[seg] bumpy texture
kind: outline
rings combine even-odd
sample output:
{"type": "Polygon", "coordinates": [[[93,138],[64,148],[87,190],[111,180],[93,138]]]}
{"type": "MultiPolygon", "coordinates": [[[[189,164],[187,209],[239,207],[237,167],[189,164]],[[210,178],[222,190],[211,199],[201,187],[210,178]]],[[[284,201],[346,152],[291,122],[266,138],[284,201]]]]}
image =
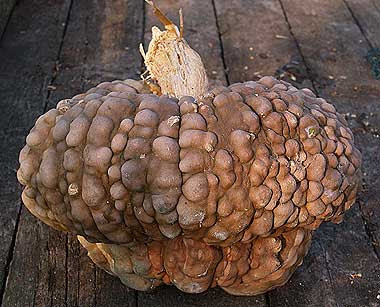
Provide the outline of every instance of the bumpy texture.
{"type": "Polygon", "coordinates": [[[76,233],[94,262],[132,288],[146,290],[161,284],[173,284],[183,291],[193,293],[205,291],[208,287],[219,286],[231,294],[242,295],[259,294],[286,282],[307,253],[313,232],[323,221],[340,222],[344,213],[354,202],[360,182],[361,154],[353,145],[353,136],[344,119],[333,106],[306,89],[299,90],[287,83],[265,76],[257,82],[250,81],[216,88],[197,100],[191,97],[174,98],[149,94],[141,83],[133,80],[105,82],[85,93],[63,101],[38,119],[26,140],[27,145],[21,151],[18,178],[25,187],[22,197],[25,204],[33,214],[54,228],[76,233]]]}

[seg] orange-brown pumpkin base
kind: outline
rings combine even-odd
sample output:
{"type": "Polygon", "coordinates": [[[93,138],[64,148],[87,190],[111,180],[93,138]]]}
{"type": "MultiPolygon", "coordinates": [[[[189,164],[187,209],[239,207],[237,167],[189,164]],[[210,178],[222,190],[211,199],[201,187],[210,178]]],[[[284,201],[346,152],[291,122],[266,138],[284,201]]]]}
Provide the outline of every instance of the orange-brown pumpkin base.
{"type": "Polygon", "coordinates": [[[171,240],[158,242],[126,244],[122,245],[99,243],[91,243],[78,235],[79,242],[87,249],[89,257],[93,260],[95,264],[109,273],[118,277],[126,286],[138,290],[150,290],[162,284],[173,284],[182,291],[190,293],[200,293],[211,287],[219,286],[227,292],[234,295],[258,295],[285,284],[299,265],[301,265],[310,245],[312,234],[311,230],[300,228],[274,236],[263,238],[258,238],[247,244],[237,243],[227,247],[219,247],[210,245],[181,236],[171,240]]]}

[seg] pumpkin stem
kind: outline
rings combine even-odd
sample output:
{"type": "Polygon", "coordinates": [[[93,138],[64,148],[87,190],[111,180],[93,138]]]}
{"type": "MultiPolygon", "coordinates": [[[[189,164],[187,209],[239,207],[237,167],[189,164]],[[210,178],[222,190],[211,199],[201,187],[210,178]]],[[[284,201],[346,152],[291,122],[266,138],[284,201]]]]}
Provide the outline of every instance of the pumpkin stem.
{"type": "Polygon", "coordinates": [[[184,27],[184,22],[182,9],[181,7],[179,11],[180,23],[180,39],[184,38],[183,37],[184,27]]]}
{"type": "Polygon", "coordinates": [[[174,24],[168,17],[164,15],[160,9],[155,5],[153,1],[149,0],[144,0],[153,8],[153,12],[159,20],[165,27],[168,31],[169,30],[167,27],[171,28],[174,24]]]}
{"type": "Polygon", "coordinates": [[[149,44],[148,51],[141,51],[144,58],[145,65],[151,78],[157,82],[161,89],[161,93],[180,98],[184,96],[192,96],[196,98],[206,93],[208,88],[208,81],[207,74],[199,54],[190,47],[183,37],[183,20],[182,9],[179,13],[180,17],[180,29],[156,7],[153,1],[145,0],[153,9],[155,15],[165,27],[164,32],[156,27],[152,27],[152,39],[149,44]]]}

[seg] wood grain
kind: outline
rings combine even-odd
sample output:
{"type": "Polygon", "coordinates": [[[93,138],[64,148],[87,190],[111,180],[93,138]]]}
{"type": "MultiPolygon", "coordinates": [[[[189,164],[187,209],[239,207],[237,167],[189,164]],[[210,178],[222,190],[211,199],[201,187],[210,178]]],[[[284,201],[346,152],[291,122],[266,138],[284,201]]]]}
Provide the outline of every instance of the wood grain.
{"type": "Polygon", "coordinates": [[[269,1],[261,0],[252,2],[239,0],[233,0],[231,1],[215,1],[215,5],[217,13],[219,26],[224,50],[225,61],[228,71],[228,75],[230,83],[239,82],[249,80],[256,80],[261,77],[267,75],[275,75],[293,83],[299,87],[307,87],[312,88],[306,68],[302,61],[302,55],[300,54],[296,44],[292,37],[278,1],[269,1]],[[292,72],[293,79],[290,79],[290,75],[286,72],[292,72]]]}
{"type": "Polygon", "coordinates": [[[199,294],[188,294],[182,292],[173,286],[162,286],[150,293],[145,293],[139,292],[138,299],[138,306],[172,306],[191,307],[195,306],[204,307],[213,306],[234,307],[239,306],[243,307],[248,306],[256,307],[267,306],[264,296],[262,295],[254,297],[245,297],[231,296],[219,288],[214,288],[199,294]]]}
{"type": "Polygon", "coordinates": [[[380,22],[380,2],[377,0],[344,0],[346,5],[350,11],[355,21],[369,43],[373,47],[380,47],[380,36],[379,32],[380,22]]]}
{"type": "MultiPolygon", "coordinates": [[[[356,143],[362,151],[364,163],[363,168],[364,176],[367,186],[360,197],[361,201],[368,201],[368,190],[374,192],[376,184],[375,177],[378,168],[375,164],[379,143],[370,129],[374,118],[369,120],[369,127],[364,129],[363,119],[379,113],[380,83],[373,79],[369,66],[365,59],[365,55],[370,47],[347,7],[343,1],[318,1],[314,0],[302,1],[281,0],[285,9],[289,23],[304,55],[308,66],[312,70],[315,83],[320,95],[333,102],[341,113],[348,113],[349,122],[355,133],[356,143]],[[371,177],[374,181],[367,181],[371,177]]],[[[322,226],[316,236],[326,252],[326,267],[330,273],[336,304],[363,306],[376,306],[379,302],[375,289],[380,287],[380,268],[378,260],[368,237],[359,207],[355,206],[348,214],[344,222],[337,226],[329,224],[322,226]]]]}
{"type": "MultiPolygon", "coordinates": [[[[38,1],[28,2],[16,7],[0,43],[0,99],[1,103],[0,138],[0,165],[2,172],[0,179],[1,210],[0,221],[0,234],[1,238],[0,253],[1,299],[4,299],[4,306],[14,305],[21,297],[27,298],[28,294],[24,292],[22,286],[29,282],[23,278],[23,270],[12,277],[8,276],[8,272],[15,273],[15,266],[12,260],[20,209],[20,189],[16,177],[16,171],[18,167],[18,154],[25,141],[25,136],[32,124],[43,110],[45,100],[47,93],[46,85],[51,77],[57,56],[62,35],[70,4],[69,0],[58,0],[56,1],[38,1]],[[5,281],[7,281],[7,289],[5,290],[5,281]],[[20,288],[11,286],[17,284],[20,288]],[[40,43],[37,49],[36,42],[40,43]]],[[[26,241],[21,243],[19,238],[17,248],[30,244],[26,241]]],[[[35,263],[28,263],[33,267],[35,263]]]]}
{"type": "MultiPolygon", "coordinates": [[[[138,45],[143,35],[143,1],[130,1],[118,0],[116,1],[94,1],[90,2],[74,1],[70,16],[70,22],[63,42],[56,75],[51,85],[56,89],[50,93],[47,109],[53,108],[60,99],[71,97],[92,87],[103,81],[107,81],[117,79],[138,78],[141,72],[141,59],[138,49],[138,45]]],[[[117,279],[109,275],[95,266],[87,256],[85,250],[81,247],[74,236],[69,236],[67,244],[67,306],[135,306],[135,291],[127,288],[117,279]]]]}
{"type": "MultiPolygon", "coordinates": [[[[29,128],[39,114],[55,105],[59,99],[77,94],[105,80],[120,78],[137,77],[140,73],[141,63],[138,51],[138,42],[142,39],[143,2],[125,1],[95,1],[91,2],[73,1],[72,6],[68,0],[64,18],[60,22],[60,26],[68,21],[59,34],[54,33],[58,27],[48,20],[40,20],[36,27],[29,30],[38,32],[45,31],[58,39],[54,42],[51,37],[41,37],[42,43],[48,42],[55,47],[52,60],[47,59],[39,55],[25,54],[25,59],[15,56],[10,56],[11,61],[19,62],[20,69],[27,71],[34,67],[25,61],[36,61],[32,57],[40,58],[36,66],[49,63],[50,67],[44,73],[40,72],[44,79],[39,79],[28,88],[29,95],[20,99],[19,111],[22,115],[22,104],[31,104],[34,113],[28,115],[25,125],[29,128]],[[33,93],[34,88],[43,88],[43,95],[39,92],[33,93]]],[[[40,223],[25,210],[23,210],[15,246],[14,259],[11,265],[4,297],[4,306],[103,306],[134,305],[134,291],[129,290],[118,281],[95,267],[80,247],[75,237],[57,232],[40,223]]],[[[35,19],[39,14],[56,19],[51,7],[38,6],[38,1],[33,1],[32,5],[35,12],[35,19]]],[[[16,156],[26,135],[26,131],[18,131],[20,145],[15,152],[16,156]]],[[[35,53],[40,52],[45,46],[23,46],[35,53]]],[[[15,80],[9,84],[10,90],[14,83],[23,81],[17,79],[15,74],[15,80]]],[[[12,158],[17,169],[17,157],[12,158]]],[[[18,44],[26,44],[24,37],[18,44]]],[[[15,179],[12,186],[17,186],[15,179]]],[[[31,8],[23,6],[26,11],[31,8]]],[[[7,44],[5,36],[3,44],[7,44]]],[[[57,11],[63,9],[57,6],[57,11]]],[[[32,36],[29,42],[34,42],[32,36]]],[[[16,109],[13,118],[17,116],[16,109]]]]}
{"type": "MultiPolygon", "coordinates": [[[[376,161],[378,155],[379,145],[380,121],[380,113],[378,108],[375,110],[369,110],[369,113],[361,113],[358,119],[351,119],[352,124],[357,127],[358,135],[357,141],[366,153],[363,157],[365,173],[364,180],[365,185],[359,200],[365,220],[365,225],[375,251],[380,261],[380,224],[379,220],[380,212],[380,195],[377,190],[380,185],[380,171],[376,161]]],[[[369,48],[380,48],[380,1],[376,0],[365,0],[361,1],[355,0],[346,0],[345,3],[354,19],[367,41],[369,48]]],[[[365,94],[358,99],[361,105],[365,105],[368,102],[365,94]]],[[[380,87],[380,80],[373,80],[374,86],[380,87]]],[[[377,91],[376,97],[380,96],[377,91]]]]}
{"type": "Polygon", "coordinates": [[[275,75],[302,87],[315,88],[319,94],[335,104],[340,112],[345,113],[363,154],[363,171],[364,185],[358,201],[361,206],[355,206],[341,225],[326,224],[316,231],[311,249],[303,264],[285,286],[258,297],[233,297],[216,288],[198,295],[185,294],[173,287],[160,287],[152,292],[136,292],[125,287],[115,278],[96,268],[79,245],[75,237],[53,231],[33,217],[23,208],[20,215],[20,188],[15,177],[18,153],[24,142],[25,135],[42,111],[53,108],[58,100],[70,97],[91,87],[102,81],[132,77],[137,79],[142,69],[142,61],[138,51],[138,44],[143,41],[147,44],[150,37],[150,27],[159,24],[144,1],[104,0],[81,1],[77,0],[19,1],[15,8],[0,42],[0,165],[2,172],[0,179],[0,240],[0,274],[2,306],[297,306],[379,306],[380,272],[379,258],[380,252],[380,193],[380,171],[378,165],[380,117],[380,82],[374,79],[365,56],[370,48],[380,46],[379,22],[380,4],[379,0],[258,0],[254,1],[232,0],[156,0],[157,4],[178,24],[178,8],[183,7],[186,38],[202,57],[213,85],[256,79],[261,75],[275,75]]]}
{"type": "Polygon", "coordinates": [[[16,0],[0,0],[0,37],[1,37],[4,31],[10,16],[14,6],[15,6],[16,2],[16,0]]]}

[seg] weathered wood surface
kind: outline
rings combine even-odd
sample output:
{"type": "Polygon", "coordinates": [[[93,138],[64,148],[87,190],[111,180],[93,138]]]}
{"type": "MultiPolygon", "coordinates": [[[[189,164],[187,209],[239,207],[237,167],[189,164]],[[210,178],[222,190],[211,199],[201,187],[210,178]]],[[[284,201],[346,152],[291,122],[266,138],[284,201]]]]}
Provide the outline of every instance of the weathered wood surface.
{"type": "MultiPolygon", "coordinates": [[[[116,78],[139,77],[141,63],[137,46],[142,38],[143,2],[120,1],[106,2],[60,1],[34,1],[29,5],[21,4],[16,7],[13,18],[1,43],[1,69],[3,78],[1,96],[5,112],[2,124],[4,136],[9,136],[9,140],[3,139],[1,146],[1,163],[6,163],[2,169],[9,168],[9,175],[2,177],[4,190],[1,201],[5,209],[16,211],[12,216],[11,212],[5,216],[16,220],[19,207],[19,198],[20,190],[15,178],[18,152],[21,148],[26,134],[39,114],[45,110],[54,106],[59,99],[70,96],[105,80],[112,80],[116,78]],[[10,151],[10,141],[17,142],[10,151]],[[6,190],[10,196],[2,201],[6,190]],[[22,86],[22,91],[16,89],[15,84],[22,86]],[[19,40],[16,35],[24,35],[19,40]],[[131,45],[130,51],[125,49],[131,45]]],[[[4,306],[104,306],[135,305],[135,291],[128,290],[118,281],[95,267],[89,259],[74,237],[52,231],[33,217],[24,209],[22,213],[14,246],[11,244],[14,228],[3,241],[11,245],[14,260],[10,263],[12,256],[6,257],[9,270],[2,270],[5,274],[9,271],[6,288],[2,294],[4,306]]]]}
{"type": "MultiPolygon", "coordinates": [[[[358,135],[357,140],[360,141],[361,147],[366,149],[367,154],[364,156],[365,184],[363,191],[359,200],[365,220],[366,229],[378,258],[380,259],[380,199],[380,193],[377,192],[380,185],[380,173],[379,168],[375,163],[379,153],[380,116],[378,99],[379,95],[379,91],[374,95],[370,93],[375,101],[376,109],[361,113],[359,119],[351,120],[356,123],[358,135]]],[[[369,46],[375,48],[380,48],[380,1],[362,0],[346,0],[347,6],[366,39],[369,46]]],[[[361,101],[365,101],[365,94],[361,96],[361,101]]],[[[376,81],[379,87],[380,81],[376,81]]]]}
{"type": "MultiPolygon", "coordinates": [[[[366,187],[359,200],[366,202],[371,200],[367,191],[377,190],[376,177],[368,178],[369,173],[378,173],[378,166],[374,163],[379,155],[374,152],[379,150],[379,141],[375,133],[371,133],[372,126],[368,126],[368,131],[362,129],[360,119],[364,117],[371,117],[370,114],[379,114],[380,108],[380,82],[373,79],[370,68],[365,59],[369,46],[358,24],[353,19],[349,9],[344,1],[323,1],[323,5],[317,1],[310,0],[304,1],[282,0],[290,25],[304,55],[307,65],[313,73],[314,80],[319,94],[334,102],[340,112],[347,113],[350,124],[355,130],[356,141],[363,154],[366,187]],[[304,27],[305,23],[304,15],[308,16],[308,27],[304,27]],[[314,41],[324,41],[316,47],[314,41]]],[[[338,226],[326,225],[320,229],[318,239],[324,249],[326,260],[326,266],[331,277],[331,286],[333,290],[335,304],[346,306],[355,303],[360,306],[370,306],[380,304],[377,291],[380,287],[380,263],[361,218],[362,212],[357,207],[347,215],[346,222],[338,226]],[[360,278],[352,278],[353,274],[361,274],[360,278]]],[[[379,205],[378,201],[374,207],[379,205]]]]}
{"type": "MultiPolygon", "coordinates": [[[[25,135],[36,118],[44,110],[44,102],[47,96],[46,87],[52,77],[52,72],[57,56],[64,26],[69,7],[69,1],[62,0],[48,2],[42,1],[25,2],[22,6],[16,7],[0,43],[0,89],[1,115],[0,128],[1,134],[0,149],[0,166],[3,171],[0,178],[1,212],[1,236],[0,255],[1,293],[4,305],[14,306],[20,296],[31,299],[25,306],[33,303],[32,291],[37,285],[35,281],[36,273],[28,282],[28,273],[32,272],[39,273],[35,262],[30,261],[33,255],[25,254],[25,258],[17,257],[18,253],[14,252],[16,236],[18,241],[24,237],[22,232],[17,232],[20,210],[20,189],[15,176],[15,171],[18,167],[17,156],[25,140],[25,135]],[[14,267],[20,268],[19,275],[14,275],[14,267]],[[9,285],[5,288],[5,281],[9,285]]],[[[23,245],[26,250],[39,250],[40,246],[32,246],[36,239],[31,242],[23,245]]],[[[38,227],[34,220],[30,227],[38,227]]],[[[21,218],[21,224],[25,224],[25,220],[21,218]]],[[[44,254],[47,250],[41,250],[44,254]]]]}
{"type": "MultiPolygon", "coordinates": [[[[373,80],[364,58],[368,46],[354,19],[349,17],[349,13],[343,1],[256,1],[252,4],[242,0],[235,0],[226,2],[216,2],[222,36],[222,40],[230,83],[254,78],[258,75],[271,75],[285,73],[277,68],[290,62],[293,72],[295,85],[312,87],[322,96],[338,105],[340,112],[355,114],[365,111],[358,104],[375,111],[379,95],[380,83],[373,80]],[[254,35],[246,35],[237,21],[244,19],[253,21],[252,31],[254,35]],[[361,96],[354,93],[354,86],[366,87],[361,96]],[[371,102],[366,95],[369,91],[378,93],[371,102]],[[330,65],[325,65],[331,51],[335,52],[330,65]],[[356,78],[359,71],[360,79],[356,78]]],[[[372,293],[374,288],[379,287],[380,267],[367,236],[358,208],[349,213],[343,225],[324,225],[316,234],[309,257],[305,261],[305,265],[298,270],[288,285],[268,293],[270,306],[298,305],[303,306],[346,306],[353,305],[368,306],[379,303],[376,293],[372,293]],[[353,281],[351,275],[362,274],[362,279],[353,281]]],[[[379,148],[374,143],[371,148],[379,148]]],[[[364,153],[367,150],[361,146],[364,153]]],[[[368,157],[373,160],[376,156],[368,157]]]]}
{"type": "Polygon", "coordinates": [[[150,26],[158,24],[143,0],[90,1],[68,0],[42,1],[20,1],[15,8],[0,42],[0,165],[3,172],[0,178],[0,203],[2,211],[0,218],[0,272],[1,306],[380,306],[380,206],[378,154],[380,150],[380,81],[374,80],[365,56],[370,47],[380,47],[380,2],[376,0],[227,0],[161,0],[156,2],[173,20],[178,21],[178,8],[183,7],[185,18],[185,34],[189,42],[202,55],[212,84],[223,84],[258,78],[262,75],[275,75],[292,82],[299,87],[310,87],[335,104],[340,112],[345,113],[355,133],[356,141],[363,153],[364,187],[356,207],[347,216],[342,225],[324,225],[316,232],[310,253],[288,284],[265,295],[254,297],[233,297],[216,288],[199,295],[185,294],[173,287],[161,287],[150,293],[141,293],[127,289],[116,279],[95,268],[73,236],[56,232],[39,222],[24,209],[20,210],[20,189],[16,182],[17,156],[26,134],[39,114],[53,107],[59,99],[69,97],[104,80],[132,77],[137,78],[141,72],[142,62],[138,52],[138,42],[147,43],[150,37],[150,26]]]}
{"type": "Polygon", "coordinates": [[[0,38],[6,26],[12,11],[14,6],[16,2],[16,0],[0,0],[0,38]]]}

